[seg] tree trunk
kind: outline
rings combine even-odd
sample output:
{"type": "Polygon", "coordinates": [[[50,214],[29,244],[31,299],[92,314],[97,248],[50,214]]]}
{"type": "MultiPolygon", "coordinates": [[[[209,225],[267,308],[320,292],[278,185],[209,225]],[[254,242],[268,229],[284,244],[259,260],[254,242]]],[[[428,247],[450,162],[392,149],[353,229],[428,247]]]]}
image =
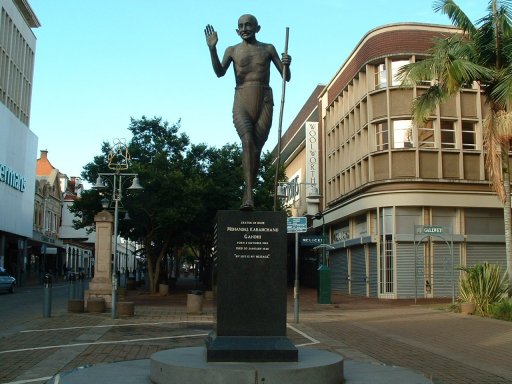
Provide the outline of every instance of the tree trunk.
{"type": "Polygon", "coordinates": [[[512,294],[512,232],[511,209],[510,182],[509,157],[510,143],[507,141],[501,145],[502,174],[505,194],[505,200],[503,208],[505,240],[506,250],[506,260],[509,288],[509,298],[512,294]]]}
{"type": "Polygon", "coordinates": [[[150,292],[152,293],[156,293],[156,283],[154,267],[152,257],[153,251],[151,238],[147,237],[145,240],[146,257],[147,263],[146,262],[147,271],[147,275],[146,277],[149,281],[148,286],[149,284],[150,292]]]}

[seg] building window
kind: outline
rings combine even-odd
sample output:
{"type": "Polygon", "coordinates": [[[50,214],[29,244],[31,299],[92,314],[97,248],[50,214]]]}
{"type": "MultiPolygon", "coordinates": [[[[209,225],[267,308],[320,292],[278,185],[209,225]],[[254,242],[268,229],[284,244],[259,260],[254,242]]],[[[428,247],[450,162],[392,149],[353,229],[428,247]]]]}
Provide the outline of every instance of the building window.
{"type": "Polygon", "coordinates": [[[411,233],[415,225],[419,225],[422,224],[422,212],[423,212],[421,207],[396,207],[396,234],[407,234],[411,233]]]}
{"type": "Polygon", "coordinates": [[[339,242],[344,241],[350,239],[350,230],[349,223],[348,221],[344,221],[337,226],[333,229],[333,238],[334,242],[339,242]]]}
{"type": "Polygon", "coordinates": [[[380,283],[380,293],[385,294],[394,293],[394,281],[393,258],[393,252],[392,235],[386,235],[383,239],[382,245],[381,258],[381,265],[380,270],[381,274],[380,283]]]}
{"type": "Polygon", "coordinates": [[[434,137],[435,131],[434,132],[433,122],[430,120],[425,123],[423,127],[418,127],[418,147],[423,148],[434,148],[435,146],[435,135],[434,137]]]}
{"type": "Polygon", "coordinates": [[[393,86],[397,86],[401,85],[401,81],[397,76],[400,69],[404,66],[410,63],[410,61],[408,60],[395,60],[397,61],[392,61],[391,67],[392,75],[392,84],[393,86]]]}
{"type": "Polygon", "coordinates": [[[412,120],[395,120],[392,122],[393,130],[393,148],[412,148],[414,145],[412,134],[412,120]]]}
{"type": "Polygon", "coordinates": [[[4,104],[14,115],[24,123],[28,125],[30,106],[30,97],[32,85],[32,79],[34,60],[34,53],[13,21],[4,9],[1,9],[0,20],[0,102],[4,104]]]}
{"type": "Polygon", "coordinates": [[[384,88],[387,86],[387,74],[386,67],[385,63],[384,63],[377,65],[375,68],[375,89],[384,88]]]}
{"type": "Polygon", "coordinates": [[[366,214],[365,214],[355,217],[354,224],[354,237],[360,237],[367,236],[368,234],[367,222],[367,218],[366,214]]]}
{"type": "Polygon", "coordinates": [[[381,244],[379,274],[380,280],[379,288],[380,294],[389,294],[394,293],[394,264],[393,241],[392,237],[393,229],[393,207],[385,207],[380,209],[380,216],[379,220],[380,222],[381,244]]]}
{"type": "Polygon", "coordinates": [[[446,227],[450,229],[452,233],[456,233],[456,229],[455,227],[457,220],[457,209],[453,208],[449,208],[433,207],[432,210],[432,224],[446,227]]]}
{"type": "Polygon", "coordinates": [[[466,234],[471,235],[504,235],[503,214],[502,210],[494,209],[466,208],[465,211],[465,226],[466,234]]]}
{"type": "Polygon", "coordinates": [[[387,122],[380,122],[382,123],[377,123],[375,126],[376,138],[376,147],[377,151],[387,150],[389,146],[388,126],[387,122]]]}
{"type": "Polygon", "coordinates": [[[441,148],[448,149],[456,149],[455,130],[455,122],[447,120],[441,120],[441,148]]]}
{"type": "Polygon", "coordinates": [[[464,122],[463,120],[462,125],[462,147],[463,149],[474,150],[476,149],[476,142],[475,123],[471,122],[464,122]]]}

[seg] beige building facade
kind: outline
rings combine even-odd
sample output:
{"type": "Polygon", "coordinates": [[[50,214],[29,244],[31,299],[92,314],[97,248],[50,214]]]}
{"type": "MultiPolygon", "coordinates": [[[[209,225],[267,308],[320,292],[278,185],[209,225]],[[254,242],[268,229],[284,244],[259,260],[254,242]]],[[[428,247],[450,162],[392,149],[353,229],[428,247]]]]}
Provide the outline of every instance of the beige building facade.
{"type": "MultiPolygon", "coordinates": [[[[318,97],[320,150],[321,158],[320,184],[322,221],[315,220],[311,223],[319,233],[323,224],[332,249],[329,254],[333,290],[354,295],[384,298],[412,298],[453,297],[456,293],[458,277],[457,266],[487,261],[506,266],[502,209],[499,201],[489,186],[482,147],[482,123],[485,116],[485,104],[478,87],[472,84],[440,106],[423,127],[413,126],[411,119],[411,102],[429,87],[430,79],[418,87],[403,87],[397,73],[404,64],[424,59],[434,40],[458,32],[452,27],[414,23],[401,23],[376,28],[365,35],[318,97]]],[[[296,166],[291,160],[287,165],[287,175],[295,171],[296,166]]]]}

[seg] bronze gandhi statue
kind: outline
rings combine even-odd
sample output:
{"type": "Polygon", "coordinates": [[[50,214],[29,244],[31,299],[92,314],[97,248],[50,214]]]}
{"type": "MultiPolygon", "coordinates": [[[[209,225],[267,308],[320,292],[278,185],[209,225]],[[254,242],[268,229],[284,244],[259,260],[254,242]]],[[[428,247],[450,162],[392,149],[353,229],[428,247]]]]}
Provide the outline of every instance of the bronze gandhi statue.
{"type": "Polygon", "coordinates": [[[257,19],[249,14],[240,16],[236,33],[242,38],[242,42],[236,45],[228,47],[221,63],[216,48],[218,38],[217,33],[211,25],[207,25],[204,31],[211,58],[214,71],[218,77],[224,76],[231,63],[233,62],[236,84],[233,108],[233,122],[242,143],[242,161],[245,185],[243,201],[240,210],[250,210],[254,209],[253,191],[260,163],[260,157],[262,149],[268,137],[272,123],[273,109],[273,101],[272,90],[269,85],[270,75],[270,62],[274,64],[282,77],[285,72],[285,80],[289,82],[291,75],[289,68],[291,57],[284,53],[280,59],[273,45],[260,42],[256,40],[256,33],[260,31],[257,19]]]}

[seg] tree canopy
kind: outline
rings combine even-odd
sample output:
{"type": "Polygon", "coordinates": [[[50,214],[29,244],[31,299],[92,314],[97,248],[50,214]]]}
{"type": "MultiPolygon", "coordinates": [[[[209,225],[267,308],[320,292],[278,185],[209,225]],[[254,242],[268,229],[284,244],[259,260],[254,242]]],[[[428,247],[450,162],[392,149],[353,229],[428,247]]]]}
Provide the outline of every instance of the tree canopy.
{"type": "MultiPolygon", "coordinates": [[[[180,122],[171,125],[159,117],[149,119],[144,116],[140,119],[132,119],[128,128],[132,135],[128,148],[131,158],[129,172],[136,173],[144,190],[131,194],[123,189],[122,209],[129,212],[130,221],[119,220],[119,235],[143,243],[143,251],[146,258],[151,290],[155,292],[160,275],[160,265],[166,256],[176,254],[178,249],[189,248],[198,259],[201,277],[208,283],[209,259],[212,246],[215,217],[218,210],[239,209],[243,190],[243,177],[241,163],[241,147],[236,144],[227,144],[220,148],[210,147],[204,144],[192,145],[187,135],[179,132],[180,122]]],[[[108,189],[101,193],[95,190],[85,191],[80,199],[75,202],[72,209],[77,217],[74,225],[81,227],[93,224],[95,213],[101,210],[100,198],[105,197],[112,199],[112,190],[108,189]]],[[[274,170],[270,153],[266,153],[262,158],[260,176],[256,187],[255,202],[259,210],[272,210],[273,174],[274,170]]],[[[81,177],[94,184],[99,173],[113,172],[108,167],[107,157],[112,148],[107,142],[102,144],[102,154],[94,157],[93,161],[85,166],[81,177]]]]}

